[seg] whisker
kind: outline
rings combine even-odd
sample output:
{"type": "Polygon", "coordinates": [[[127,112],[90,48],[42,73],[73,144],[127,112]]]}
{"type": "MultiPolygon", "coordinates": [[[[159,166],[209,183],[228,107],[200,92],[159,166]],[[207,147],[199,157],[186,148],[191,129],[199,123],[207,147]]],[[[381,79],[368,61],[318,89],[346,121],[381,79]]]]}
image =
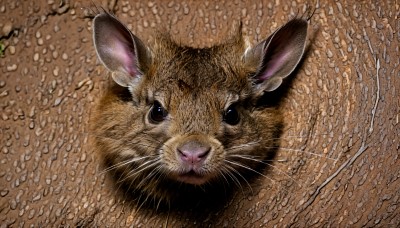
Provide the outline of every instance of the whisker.
{"type": "MultiPolygon", "coordinates": [[[[337,159],[324,156],[323,155],[311,152],[302,150],[303,149],[296,149],[280,147],[276,147],[276,148],[280,148],[280,149],[292,152],[303,153],[305,153],[313,155],[319,157],[324,158],[338,162],[337,161],[337,159]]],[[[266,147],[271,149],[275,147],[266,147]]]]}
{"type": "Polygon", "coordinates": [[[108,167],[102,171],[97,175],[99,175],[103,174],[117,168],[121,167],[125,165],[127,165],[131,163],[139,161],[147,158],[153,157],[155,156],[145,156],[143,157],[135,158],[120,162],[108,167]]]}
{"type": "Polygon", "coordinates": [[[159,179],[162,178],[164,176],[168,175],[164,173],[166,172],[162,172],[162,167],[163,166],[159,165],[154,169],[158,171],[157,172],[158,176],[153,180],[157,181],[161,180],[159,179]]]}
{"type": "Polygon", "coordinates": [[[225,181],[228,185],[228,187],[230,183],[229,182],[225,176],[223,171],[222,170],[218,170],[220,175],[222,176],[225,181]]]}
{"type": "MultiPolygon", "coordinates": [[[[273,140],[282,139],[291,139],[296,138],[294,139],[299,138],[308,138],[311,136],[307,135],[298,135],[300,136],[293,135],[290,135],[282,137],[268,138],[273,140]]],[[[322,134],[318,134],[312,135],[312,137],[319,136],[325,136],[330,134],[328,133],[320,133],[322,134]]]]}
{"type": "Polygon", "coordinates": [[[259,172],[245,165],[243,165],[239,163],[235,162],[225,159],[225,161],[229,163],[243,168],[258,174],[266,178],[275,183],[276,183],[276,181],[259,172]]]}
{"type": "MultiPolygon", "coordinates": [[[[288,159],[284,158],[286,159],[272,159],[264,160],[265,156],[255,155],[241,154],[240,156],[251,158],[255,158],[254,159],[260,158],[260,160],[263,160],[265,162],[288,162],[288,159]]],[[[227,155],[230,156],[231,156],[231,154],[227,155]]],[[[235,155],[234,153],[233,155],[235,155]]]]}
{"type": "Polygon", "coordinates": [[[227,150],[233,150],[242,148],[246,147],[250,147],[254,145],[258,145],[260,141],[255,141],[251,142],[248,143],[244,144],[243,144],[236,146],[231,147],[227,150]]]}
{"type": "MultiPolygon", "coordinates": [[[[242,178],[250,189],[253,195],[253,193],[254,193],[251,185],[250,184],[242,174],[234,168],[232,166],[226,165],[227,167],[231,169],[234,173],[235,174],[242,178]]],[[[242,191],[243,193],[243,190],[242,191]]]]}
{"type": "Polygon", "coordinates": [[[156,209],[157,212],[162,201],[162,198],[160,197],[157,204],[156,209]]]}
{"type": "Polygon", "coordinates": [[[266,162],[262,160],[256,159],[253,158],[240,155],[237,155],[233,154],[235,155],[230,155],[230,157],[236,157],[249,160],[254,161],[259,163],[264,164],[268,166],[276,169],[281,173],[288,177],[289,178],[294,182],[300,187],[301,187],[301,185],[289,175],[287,173],[273,165],[266,162]]]}
{"type": "MultiPolygon", "coordinates": [[[[150,173],[137,184],[137,186],[142,186],[142,183],[146,181],[147,180],[152,179],[154,175],[158,175],[156,174],[158,173],[160,169],[154,168],[150,173]]],[[[159,161],[154,162],[156,163],[161,163],[160,159],[159,161]]],[[[158,165],[157,167],[159,167],[158,165]]]]}
{"type": "MultiPolygon", "coordinates": [[[[296,152],[301,153],[307,153],[318,157],[325,158],[330,160],[337,161],[337,159],[332,158],[324,156],[323,155],[311,152],[300,149],[295,149],[282,147],[276,146],[278,147],[273,147],[269,146],[271,147],[263,147],[266,149],[281,149],[283,150],[296,152]]],[[[227,152],[233,152],[237,150],[235,149],[241,149],[247,147],[251,147],[251,146],[256,143],[254,141],[253,143],[249,145],[245,144],[233,147],[226,149],[227,152]]],[[[259,156],[253,155],[251,156],[258,157],[262,158],[264,156],[259,156]]]]}
{"type": "MultiPolygon", "coordinates": [[[[140,211],[142,207],[147,202],[150,195],[151,194],[147,194],[146,197],[139,206],[138,205],[137,211],[140,211]]],[[[140,202],[142,198],[142,194],[141,193],[137,201],[138,202],[140,202]]]]}
{"type": "Polygon", "coordinates": [[[122,182],[126,180],[126,179],[136,175],[153,166],[158,164],[160,162],[155,162],[160,159],[158,158],[154,158],[156,159],[149,160],[145,162],[139,166],[132,170],[128,172],[126,176],[123,180],[122,180],[118,182],[122,182]],[[142,167],[144,168],[141,168],[142,167]]]}
{"type": "Polygon", "coordinates": [[[267,162],[288,162],[288,159],[277,159],[275,160],[264,160],[267,162]]]}
{"type": "MultiPolygon", "coordinates": [[[[132,185],[139,176],[140,175],[136,175],[138,174],[146,169],[150,168],[155,165],[157,165],[158,161],[154,163],[146,166],[140,170],[135,172],[134,174],[129,175],[129,173],[128,172],[127,176],[122,180],[118,182],[122,182],[126,179],[130,177],[135,176],[130,183],[128,187],[128,189],[130,189],[132,185]]],[[[143,181],[148,178],[150,174],[148,175],[139,182],[140,183],[135,186],[141,186],[143,181]]],[[[140,194],[139,201],[141,197],[141,195],[140,194]]],[[[154,171],[153,169],[152,173],[154,171]]],[[[145,202],[147,200],[146,198],[145,202]]],[[[134,169],[133,171],[135,171],[134,169]]]]}
{"type": "Polygon", "coordinates": [[[243,187],[240,182],[230,170],[232,170],[232,168],[235,172],[234,168],[229,166],[230,165],[224,165],[226,166],[222,166],[221,168],[233,181],[240,189],[242,192],[242,194],[244,194],[244,190],[243,187]]]}
{"type": "Polygon", "coordinates": [[[261,158],[261,159],[265,157],[266,156],[257,155],[243,154],[238,155],[240,154],[229,154],[226,156],[241,156],[249,158],[255,158],[253,159],[257,158],[261,158]]]}

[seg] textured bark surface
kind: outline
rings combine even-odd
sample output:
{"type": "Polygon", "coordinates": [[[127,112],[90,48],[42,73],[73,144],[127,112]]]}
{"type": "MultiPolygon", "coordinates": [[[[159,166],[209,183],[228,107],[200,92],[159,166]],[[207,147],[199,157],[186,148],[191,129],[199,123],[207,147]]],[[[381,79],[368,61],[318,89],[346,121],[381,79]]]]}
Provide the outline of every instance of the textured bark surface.
{"type": "MultiPolygon", "coordinates": [[[[252,191],[237,192],[224,208],[216,212],[198,211],[176,212],[172,209],[168,212],[158,213],[151,210],[137,210],[119,195],[101,171],[100,161],[91,147],[87,124],[93,107],[108,82],[106,69],[98,62],[92,43],[90,9],[94,8],[89,1],[13,1],[1,0],[0,5],[0,105],[1,109],[0,132],[0,223],[2,227],[36,224],[48,227],[61,225],[116,226],[130,225],[179,227],[201,226],[232,227],[311,226],[400,226],[400,162],[399,158],[400,64],[400,4],[396,1],[324,1],[319,4],[311,21],[309,49],[303,64],[290,85],[290,91],[282,105],[286,125],[282,138],[281,147],[270,171],[252,183],[252,191]]],[[[210,46],[226,38],[240,19],[243,23],[243,29],[253,43],[264,38],[289,19],[305,11],[309,3],[300,1],[239,1],[135,1],[103,1],[95,3],[111,10],[143,40],[151,40],[154,29],[169,30],[175,39],[195,47],[210,46]]]]}

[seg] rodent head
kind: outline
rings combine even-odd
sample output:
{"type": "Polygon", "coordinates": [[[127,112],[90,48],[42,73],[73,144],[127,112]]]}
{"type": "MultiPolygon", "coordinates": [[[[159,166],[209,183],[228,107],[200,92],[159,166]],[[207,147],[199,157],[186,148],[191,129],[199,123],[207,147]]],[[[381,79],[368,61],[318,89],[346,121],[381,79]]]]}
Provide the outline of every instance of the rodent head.
{"type": "MultiPolygon", "coordinates": [[[[268,38],[252,48],[247,45],[240,33],[221,45],[200,49],[178,45],[165,35],[158,35],[154,45],[150,49],[113,16],[107,13],[96,15],[93,26],[94,42],[99,59],[111,72],[114,80],[120,87],[130,89],[131,99],[121,99],[114,90],[109,90],[101,102],[91,124],[99,150],[111,167],[122,173],[121,181],[129,182],[132,188],[156,197],[168,199],[167,189],[162,189],[161,183],[169,182],[187,185],[202,185],[216,181],[238,181],[243,170],[254,170],[277,144],[278,133],[282,124],[282,117],[276,109],[269,107],[257,107],[257,101],[264,93],[275,90],[282,82],[297,66],[304,52],[308,23],[301,19],[293,19],[275,32],[268,38]]],[[[175,189],[169,191],[180,191],[175,189]]]]}

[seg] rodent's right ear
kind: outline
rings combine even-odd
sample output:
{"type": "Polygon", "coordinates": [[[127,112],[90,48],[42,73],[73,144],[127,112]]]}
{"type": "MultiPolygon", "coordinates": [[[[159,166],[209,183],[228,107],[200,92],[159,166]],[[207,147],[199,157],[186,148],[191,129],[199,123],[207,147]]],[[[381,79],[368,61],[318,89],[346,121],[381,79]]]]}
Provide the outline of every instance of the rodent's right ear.
{"type": "Polygon", "coordinates": [[[134,35],[117,19],[112,15],[108,13],[103,13],[95,16],[93,23],[93,38],[96,51],[99,58],[106,68],[112,72],[112,76],[115,82],[122,86],[127,87],[134,86],[135,82],[147,71],[151,63],[151,54],[148,48],[144,45],[142,41],[134,35]]]}

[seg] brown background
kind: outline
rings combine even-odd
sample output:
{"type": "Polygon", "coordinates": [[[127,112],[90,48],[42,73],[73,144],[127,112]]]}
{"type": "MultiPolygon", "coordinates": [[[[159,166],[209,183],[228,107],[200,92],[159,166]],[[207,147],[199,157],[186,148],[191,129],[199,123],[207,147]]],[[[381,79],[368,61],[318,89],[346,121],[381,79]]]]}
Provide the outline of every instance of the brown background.
{"type": "MultiPolygon", "coordinates": [[[[34,225],[56,226],[60,225],[117,226],[133,225],[178,227],[183,226],[249,227],[266,226],[357,226],[400,226],[400,165],[399,156],[400,74],[399,70],[400,8],[398,1],[321,1],[311,21],[309,51],[282,105],[286,125],[282,140],[282,146],[273,164],[275,168],[252,184],[253,191],[237,192],[227,206],[216,213],[193,211],[185,213],[156,213],[150,210],[137,211],[120,197],[101,172],[99,161],[91,147],[87,124],[93,107],[107,82],[107,72],[98,62],[92,43],[90,10],[95,8],[90,1],[21,1],[1,0],[0,5],[0,43],[6,48],[0,60],[0,225],[5,226],[34,225]]],[[[316,6],[313,2],[275,0],[271,1],[160,1],[95,1],[96,5],[112,11],[143,40],[151,40],[154,29],[170,31],[174,38],[185,44],[198,47],[210,46],[228,37],[236,21],[243,20],[243,29],[253,43],[264,38],[296,14],[302,14],[308,6],[316,6]]]]}

